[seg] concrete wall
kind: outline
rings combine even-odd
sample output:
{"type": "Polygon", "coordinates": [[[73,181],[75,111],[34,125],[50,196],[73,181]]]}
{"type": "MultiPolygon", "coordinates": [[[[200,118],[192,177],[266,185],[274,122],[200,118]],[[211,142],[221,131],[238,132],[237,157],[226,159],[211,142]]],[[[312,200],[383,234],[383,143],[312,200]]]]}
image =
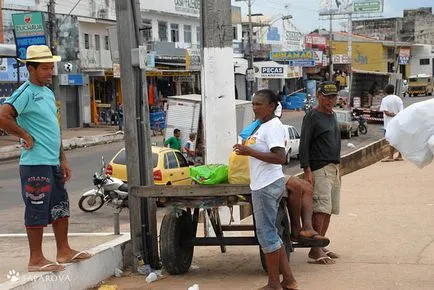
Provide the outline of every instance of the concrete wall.
{"type": "Polygon", "coordinates": [[[196,45],[200,43],[200,39],[197,38],[197,31],[200,30],[200,22],[199,18],[190,17],[174,16],[165,14],[161,14],[145,12],[141,14],[143,19],[151,20],[152,30],[152,41],[160,41],[159,36],[158,25],[158,21],[162,21],[167,22],[167,41],[171,42],[170,28],[170,24],[178,24],[179,32],[179,42],[176,43],[177,47],[182,48],[188,48],[192,46],[185,43],[184,36],[184,25],[191,25],[191,44],[196,45]]]}
{"type": "Polygon", "coordinates": [[[108,28],[116,23],[110,23],[104,24],[100,23],[96,23],[95,20],[79,18],[79,48],[80,50],[79,55],[82,69],[111,69],[113,64],[112,65],[110,50],[105,48],[105,37],[108,36],[108,28]],[[89,49],[85,49],[85,40],[84,42],[86,32],[89,36],[89,49]],[[95,44],[96,40],[95,39],[96,36],[98,36],[100,40],[100,49],[96,51],[95,44]]]}
{"type": "Polygon", "coordinates": [[[423,74],[427,74],[432,75],[433,73],[433,66],[434,50],[434,46],[430,45],[422,45],[418,46],[414,46],[411,48],[410,69],[410,74],[408,75],[423,74]],[[429,64],[427,65],[420,65],[420,60],[422,59],[429,59],[429,64]]]}

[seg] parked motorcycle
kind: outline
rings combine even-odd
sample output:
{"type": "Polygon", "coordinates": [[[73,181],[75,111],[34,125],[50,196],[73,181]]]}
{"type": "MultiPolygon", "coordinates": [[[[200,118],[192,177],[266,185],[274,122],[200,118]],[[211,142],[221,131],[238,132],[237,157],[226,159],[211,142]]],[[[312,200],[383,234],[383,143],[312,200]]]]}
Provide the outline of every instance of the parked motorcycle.
{"type": "Polygon", "coordinates": [[[360,134],[364,134],[363,135],[367,134],[367,126],[365,125],[366,121],[362,114],[358,116],[354,114],[353,113],[354,118],[358,121],[359,125],[358,127],[360,134]]]}
{"type": "Polygon", "coordinates": [[[304,104],[303,109],[306,114],[313,108],[313,100],[310,94],[307,94],[307,96],[305,100],[304,99],[304,104]]]}
{"type": "Polygon", "coordinates": [[[105,174],[105,163],[103,157],[102,159],[101,170],[93,175],[93,183],[96,188],[90,190],[85,192],[79,200],[78,205],[81,210],[85,212],[94,212],[101,208],[105,204],[110,205],[116,209],[120,210],[120,211],[124,208],[128,208],[128,187],[126,183],[119,179],[110,176],[105,174]]]}

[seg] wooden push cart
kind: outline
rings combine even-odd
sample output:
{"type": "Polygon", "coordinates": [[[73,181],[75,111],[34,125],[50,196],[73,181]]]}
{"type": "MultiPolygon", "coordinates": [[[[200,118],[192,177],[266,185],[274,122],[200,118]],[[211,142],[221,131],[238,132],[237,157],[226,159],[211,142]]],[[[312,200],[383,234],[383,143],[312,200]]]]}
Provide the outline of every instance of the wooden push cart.
{"type": "MultiPolygon", "coordinates": [[[[225,237],[223,232],[232,231],[251,231],[255,232],[254,219],[252,224],[222,225],[219,214],[218,207],[248,204],[251,202],[251,193],[248,185],[220,184],[218,185],[156,186],[148,186],[132,187],[131,193],[138,197],[147,197],[156,198],[161,203],[174,206],[174,210],[165,214],[161,224],[160,233],[160,253],[163,266],[170,274],[180,274],[185,273],[189,270],[193,256],[194,246],[220,246],[223,254],[226,250],[226,246],[233,245],[259,245],[256,236],[237,236],[225,237]],[[200,208],[207,212],[216,237],[196,237],[200,208]]],[[[278,211],[276,223],[279,234],[289,255],[293,248],[306,247],[290,241],[290,226],[285,199],[282,199],[278,211]]],[[[264,255],[260,249],[262,267],[266,271],[264,255]]]]}

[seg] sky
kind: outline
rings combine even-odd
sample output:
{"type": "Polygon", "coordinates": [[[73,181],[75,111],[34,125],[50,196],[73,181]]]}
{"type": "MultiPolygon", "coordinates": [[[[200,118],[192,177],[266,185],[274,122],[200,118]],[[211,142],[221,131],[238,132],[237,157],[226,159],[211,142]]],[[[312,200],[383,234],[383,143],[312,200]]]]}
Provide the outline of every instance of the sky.
{"type": "MultiPolygon", "coordinates": [[[[321,0],[252,0],[252,14],[257,13],[261,13],[273,19],[286,15],[292,15],[293,17],[292,22],[299,31],[303,33],[307,33],[318,28],[322,28],[329,29],[329,20],[320,20],[318,12],[321,0]]],[[[403,9],[413,9],[421,7],[434,7],[434,0],[384,0],[384,11],[382,14],[383,17],[403,17],[403,9]]],[[[232,5],[241,7],[243,16],[247,15],[248,11],[246,4],[247,0],[236,1],[232,0],[232,5]]],[[[333,24],[333,30],[346,30],[346,20],[336,20],[333,24]]]]}

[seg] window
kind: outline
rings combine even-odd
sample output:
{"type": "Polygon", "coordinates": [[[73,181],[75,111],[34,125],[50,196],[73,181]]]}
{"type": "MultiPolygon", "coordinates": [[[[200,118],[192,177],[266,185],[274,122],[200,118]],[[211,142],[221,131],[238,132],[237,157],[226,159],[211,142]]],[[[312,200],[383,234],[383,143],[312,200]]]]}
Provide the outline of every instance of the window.
{"type": "Polygon", "coordinates": [[[96,34],[95,35],[95,50],[100,51],[100,35],[96,34]]]}
{"type": "Polygon", "coordinates": [[[170,25],[171,35],[171,42],[179,42],[179,25],[177,24],[172,24],[170,25]]]}
{"type": "Polygon", "coordinates": [[[89,42],[89,34],[85,33],[84,36],[84,47],[85,49],[89,49],[90,45],[89,42]]]}
{"type": "Polygon", "coordinates": [[[428,59],[420,59],[420,65],[429,65],[430,64],[430,60],[428,59]]]}
{"type": "Polygon", "coordinates": [[[189,165],[186,159],[185,158],[181,153],[177,152],[175,153],[179,163],[180,167],[188,167],[189,165]]]}
{"type": "Polygon", "coordinates": [[[201,30],[200,26],[197,26],[196,29],[196,38],[197,44],[200,44],[201,42],[201,30]]]}
{"type": "Polygon", "coordinates": [[[167,22],[158,21],[158,28],[159,40],[162,41],[167,41],[167,22]]]}
{"type": "Polygon", "coordinates": [[[295,139],[294,133],[292,129],[293,128],[288,127],[288,131],[289,133],[290,139],[295,139]]]}
{"type": "Polygon", "coordinates": [[[184,42],[187,43],[191,43],[192,41],[192,29],[191,25],[184,25],[184,42]]]}
{"type": "Polygon", "coordinates": [[[109,50],[109,38],[108,36],[104,36],[104,48],[105,50],[109,50]]]}
{"type": "Polygon", "coordinates": [[[151,20],[147,19],[143,19],[145,20],[142,20],[143,30],[142,29],[143,34],[143,38],[144,42],[147,42],[152,40],[152,24],[151,20]]]}
{"type": "Polygon", "coordinates": [[[237,31],[237,27],[235,26],[231,27],[233,28],[233,40],[237,40],[238,38],[237,31]]]}
{"type": "Polygon", "coordinates": [[[168,152],[166,155],[165,162],[165,166],[164,164],[165,169],[171,169],[178,168],[178,165],[177,160],[173,152],[168,152]]]}

